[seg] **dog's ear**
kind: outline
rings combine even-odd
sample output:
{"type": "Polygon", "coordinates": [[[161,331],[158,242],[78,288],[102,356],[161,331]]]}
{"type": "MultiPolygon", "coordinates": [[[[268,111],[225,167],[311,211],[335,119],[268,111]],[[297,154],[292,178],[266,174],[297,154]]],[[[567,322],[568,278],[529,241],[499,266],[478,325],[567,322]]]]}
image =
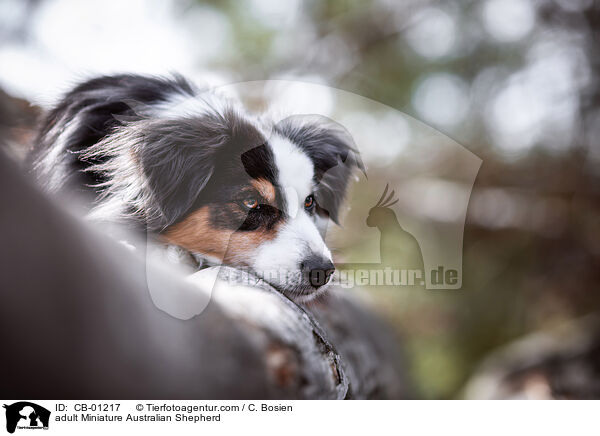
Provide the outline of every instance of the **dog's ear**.
{"type": "Polygon", "coordinates": [[[212,113],[190,118],[152,121],[146,130],[145,139],[139,152],[139,156],[148,188],[151,192],[153,201],[157,203],[160,212],[163,229],[184,217],[198,199],[217,167],[219,159],[232,158],[228,154],[239,148],[244,139],[243,122],[234,111],[226,111],[222,113],[212,113]]]}
{"type": "Polygon", "coordinates": [[[279,122],[275,127],[275,132],[287,138],[305,151],[312,160],[315,168],[315,181],[318,187],[315,193],[318,211],[321,215],[329,216],[335,223],[339,224],[340,207],[344,199],[351,175],[355,169],[359,169],[364,173],[365,169],[350,133],[340,124],[326,117],[318,115],[293,115],[279,122]]]}
{"type": "Polygon", "coordinates": [[[188,211],[210,179],[214,170],[213,156],[217,148],[221,145],[222,139],[217,125],[212,126],[210,121],[206,122],[202,117],[197,119],[171,120],[152,120],[144,128],[144,138],[137,151],[141,168],[152,205],[147,205],[146,210],[153,210],[152,216],[146,216],[149,228],[158,227],[165,228],[172,224],[188,211]]]}
{"type": "Polygon", "coordinates": [[[181,219],[193,208],[219,165],[219,161],[226,162],[242,151],[244,146],[250,147],[264,144],[264,137],[233,108],[222,108],[218,110],[210,108],[201,114],[164,118],[145,118],[132,121],[122,121],[121,125],[101,141],[88,148],[81,156],[82,160],[93,163],[85,170],[100,174],[105,180],[96,186],[102,190],[101,202],[89,215],[100,220],[107,216],[114,220],[114,214],[144,222],[148,230],[160,232],[181,219]]]}

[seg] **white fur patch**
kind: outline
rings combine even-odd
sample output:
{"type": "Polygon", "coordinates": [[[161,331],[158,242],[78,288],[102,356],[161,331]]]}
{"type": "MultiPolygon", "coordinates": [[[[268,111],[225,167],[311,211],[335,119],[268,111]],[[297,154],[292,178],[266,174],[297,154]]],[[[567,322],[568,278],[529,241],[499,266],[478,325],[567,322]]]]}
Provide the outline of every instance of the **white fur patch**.
{"type": "Polygon", "coordinates": [[[236,108],[239,104],[238,102],[212,92],[203,92],[198,95],[192,96],[180,94],[174,94],[166,101],[158,104],[151,107],[152,114],[160,118],[171,119],[185,118],[202,115],[208,113],[224,113],[227,109],[236,108]]]}
{"type": "Polygon", "coordinates": [[[286,213],[293,217],[296,215],[295,211],[299,210],[298,205],[303,205],[306,197],[313,192],[313,188],[314,166],[312,160],[300,149],[289,140],[278,135],[274,134],[268,139],[274,154],[275,160],[279,175],[279,184],[283,191],[286,197],[287,207],[286,213]]]}
{"type": "Polygon", "coordinates": [[[59,190],[64,182],[63,176],[66,165],[63,155],[66,151],[69,139],[80,126],[79,117],[75,116],[72,120],[65,124],[61,122],[56,124],[50,131],[47,136],[51,137],[57,134],[54,144],[50,150],[36,165],[35,169],[41,174],[45,174],[47,178],[47,185],[44,187],[50,192],[59,190]]]}

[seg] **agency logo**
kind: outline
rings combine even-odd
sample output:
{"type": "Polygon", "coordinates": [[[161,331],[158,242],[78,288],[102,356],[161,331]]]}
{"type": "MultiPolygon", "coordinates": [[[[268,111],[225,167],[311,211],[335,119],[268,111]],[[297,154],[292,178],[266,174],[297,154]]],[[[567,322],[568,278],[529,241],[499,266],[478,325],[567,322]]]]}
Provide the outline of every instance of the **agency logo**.
{"type": "Polygon", "coordinates": [[[2,405],[6,410],[6,430],[10,433],[14,433],[16,429],[48,429],[51,412],[45,408],[34,403],[25,401],[21,401],[8,405],[2,405]]]}

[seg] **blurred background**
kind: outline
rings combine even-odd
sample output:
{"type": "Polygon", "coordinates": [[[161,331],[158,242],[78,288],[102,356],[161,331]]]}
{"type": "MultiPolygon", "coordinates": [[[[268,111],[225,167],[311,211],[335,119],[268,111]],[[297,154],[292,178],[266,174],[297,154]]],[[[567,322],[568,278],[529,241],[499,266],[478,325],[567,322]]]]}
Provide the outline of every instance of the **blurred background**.
{"type": "Polygon", "coordinates": [[[600,87],[600,4],[591,0],[419,0],[335,1],[293,0],[200,1],[0,0],[0,139],[11,157],[20,161],[29,145],[38,115],[70,86],[93,74],[117,72],[182,73],[197,82],[215,86],[255,80],[286,79],[337,88],[383,104],[348,108],[324,87],[313,95],[289,94],[294,103],[337,115],[364,135],[356,140],[368,169],[368,184],[363,180],[352,190],[346,228],[360,227],[364,232],[335,231],[331,238],[339,258],[377,257],[378,242],[362,223],[387,182],[399,187],[400,209],[405,219],[440,227],[461,221],[453,209],[454,200],[472,188],[462,169],[458,148],[438,146],[440,142],[463,145],[483,161],[473,187],[464,227],[462,289],[450,291],[371,287],[362,296],[395,326],[408,358],[417,396],[424,398],[490,397],[493,383],[501,384],[506,397],[600,397],[600,342],[595,314],[600,311],[600,87]]]}

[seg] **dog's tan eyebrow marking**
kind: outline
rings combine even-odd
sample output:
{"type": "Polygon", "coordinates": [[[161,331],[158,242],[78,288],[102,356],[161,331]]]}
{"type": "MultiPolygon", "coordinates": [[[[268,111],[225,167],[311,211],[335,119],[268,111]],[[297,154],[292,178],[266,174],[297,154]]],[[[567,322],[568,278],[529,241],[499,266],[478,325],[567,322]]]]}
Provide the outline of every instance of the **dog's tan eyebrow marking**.
{"type": "Polygon", "coordinates": [[[251,184],[259,193],[269,204],[274,205],[276,197],[276,192],[275,188],[272,183],[264,179],[260,178],[261,179],[255,179],[251,181],[251,184]]]}

